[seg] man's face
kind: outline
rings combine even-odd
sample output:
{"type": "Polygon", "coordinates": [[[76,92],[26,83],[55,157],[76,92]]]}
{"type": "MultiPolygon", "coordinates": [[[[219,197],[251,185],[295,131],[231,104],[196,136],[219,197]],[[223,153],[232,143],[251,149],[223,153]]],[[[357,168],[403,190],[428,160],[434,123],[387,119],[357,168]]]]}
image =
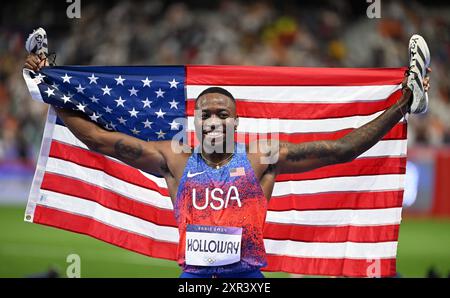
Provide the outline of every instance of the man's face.
{"type": "Polygon", "coordinates": [[[195,119],[194,121],[196,133],[198,140],[202,142],[204,149],[209,149],[209,154],[213,151],[221,153],[226,149],[224,146],[234,144],[234,132],[238,122],[235,103],[232,99],[219,93],[208,93],[199,98],[196,103],[195,119]]]}

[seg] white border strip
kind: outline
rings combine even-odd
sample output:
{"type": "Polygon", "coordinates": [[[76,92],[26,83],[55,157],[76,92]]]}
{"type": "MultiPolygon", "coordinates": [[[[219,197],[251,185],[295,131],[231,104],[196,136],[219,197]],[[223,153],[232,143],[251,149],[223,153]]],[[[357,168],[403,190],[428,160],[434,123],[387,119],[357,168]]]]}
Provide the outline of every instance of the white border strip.
{"type": "Polygon", "coordinates": [[[53,107],[49,106],[41,146],[39,155],[33,180],[30,190],[28,198],[27,206],[25,212],[24,220],[27,222],[33,222],[34,214],[36,203],[39,199],[41,195],[40,189],[47,164],[53,133],[56,121],[56,113],[53,107]]]}

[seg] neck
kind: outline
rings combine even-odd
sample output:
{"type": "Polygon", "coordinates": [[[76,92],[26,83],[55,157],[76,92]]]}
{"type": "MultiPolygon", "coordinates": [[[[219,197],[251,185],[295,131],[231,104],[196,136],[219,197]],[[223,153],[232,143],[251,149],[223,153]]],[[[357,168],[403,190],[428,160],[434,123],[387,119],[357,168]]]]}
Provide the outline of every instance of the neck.
{"type": "Polygon", "coordinates": [[[209,161],[216,163],[219,163],[233,155],[233,152],[229,153],[217,153],[215,152],[211,153],[207,153],[203,151],[201,154],[205,158],[209,161]]]}
{"type": "Polygon", "coordinates": [[[221,165],[225,163],[229,160],[234,153],[234,143],[232,147],[230,147],[227,151],[224,147],[221,151],[223,152],[210,152],[213,151],[209,148],[205,149],[205,147],[202,148],[201,155],[206,162],[210,164],[217,165],[221,165]]]}

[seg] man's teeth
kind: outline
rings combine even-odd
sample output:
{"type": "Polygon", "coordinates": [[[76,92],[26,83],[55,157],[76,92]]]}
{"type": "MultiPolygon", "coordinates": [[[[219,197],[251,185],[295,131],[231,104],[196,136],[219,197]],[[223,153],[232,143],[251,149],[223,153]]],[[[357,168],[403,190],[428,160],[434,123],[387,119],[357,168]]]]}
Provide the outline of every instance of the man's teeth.
{"type": "Polygon", "coordinates": [[[212,131],[213,132],[208,132],[207,135],[210,136],[214,137],[221,136],[222,134],[222,132],[218,132],[212,131]]]}

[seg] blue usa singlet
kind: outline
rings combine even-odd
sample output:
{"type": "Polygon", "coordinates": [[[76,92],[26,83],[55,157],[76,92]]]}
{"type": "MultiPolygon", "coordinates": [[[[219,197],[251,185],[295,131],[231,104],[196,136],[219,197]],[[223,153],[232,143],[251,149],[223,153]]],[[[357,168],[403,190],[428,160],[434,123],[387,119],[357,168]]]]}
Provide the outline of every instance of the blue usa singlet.
{"type": "Polygon", "coordinates": [[[178,262],[184,272],[200,274],[225,274],[254,271],[267,265],[263,240],[263,231],[267,208],[267,202],[259,182],[254,173],[245,151],[245,144],[235,144],[235,153],[230,161],[225,165],[217,169],[208,166],[199,153],[197,147],[189,159],[180,182],[175,203],[175,214],[179,229],[178,262]]]}

